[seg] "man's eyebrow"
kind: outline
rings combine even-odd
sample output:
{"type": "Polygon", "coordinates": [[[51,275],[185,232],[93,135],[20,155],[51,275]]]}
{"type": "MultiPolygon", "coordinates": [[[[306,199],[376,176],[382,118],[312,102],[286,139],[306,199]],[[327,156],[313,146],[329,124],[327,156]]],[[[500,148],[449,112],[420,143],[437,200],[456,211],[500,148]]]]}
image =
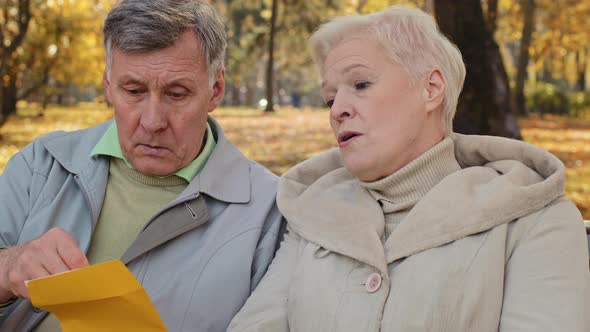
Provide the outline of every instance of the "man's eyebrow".
{"type": "Polygon", "coordinates": [[[179,86],[184,88],[188,88],[189,85],[190,87],[192,82],[190,79],[186,78],[178,78],[180,79],[176,79],[170,82],[168,82],[163,86],[168,87],[174,87],[179,86]]]}
{"type": "Polygon", "coordinates": [[[130,76],[122,76],[119,80],[119,84],[123,85],[130,84],[134,84],[143,85],[143,82],[138,79],[134,78],[130,76]]]}

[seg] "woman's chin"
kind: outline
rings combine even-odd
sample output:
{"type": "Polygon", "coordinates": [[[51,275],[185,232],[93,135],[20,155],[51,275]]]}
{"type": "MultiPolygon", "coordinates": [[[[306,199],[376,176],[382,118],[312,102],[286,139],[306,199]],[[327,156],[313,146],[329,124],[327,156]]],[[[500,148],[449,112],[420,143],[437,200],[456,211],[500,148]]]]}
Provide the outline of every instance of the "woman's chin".
{"type": "Polygon", "coordinates": [[[355,177],[363,181],[370,182],[374,175],[372,171],[371,166],[367,161],[357,157],[353,158],[347,158],[343,156],[343,164],[346,170],[350,173],[355,177]]]}

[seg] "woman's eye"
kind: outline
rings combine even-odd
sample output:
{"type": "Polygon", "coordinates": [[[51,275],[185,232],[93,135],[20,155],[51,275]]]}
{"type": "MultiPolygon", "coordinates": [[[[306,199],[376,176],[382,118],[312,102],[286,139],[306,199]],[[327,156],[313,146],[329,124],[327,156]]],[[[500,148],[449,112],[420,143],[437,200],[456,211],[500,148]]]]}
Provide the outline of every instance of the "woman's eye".
{"type": "Polygon", "coordinates": [[[329,109],[330,108],[332,107],[334,103],[334,99],[330,99],[332,100],[328,100],[326,103],[326,105],[329,109]]]}
{"type": "Polygon", "coordinates": [[[355,82],[354,86],[356,90],[363,90],[369,87],[370,85],[370,83],[365,81],[355,82]]]}

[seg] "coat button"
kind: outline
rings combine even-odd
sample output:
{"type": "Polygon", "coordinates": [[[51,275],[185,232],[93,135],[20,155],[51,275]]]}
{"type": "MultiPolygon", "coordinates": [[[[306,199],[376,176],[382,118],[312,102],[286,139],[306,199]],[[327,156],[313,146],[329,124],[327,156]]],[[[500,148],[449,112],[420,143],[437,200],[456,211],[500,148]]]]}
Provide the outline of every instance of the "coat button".
{"type": "Polygon", "coordinates": [[[382,283],[382,278],[379,273],[374,273],[370,275],[369,276],[366,283],[366,289],[369,293],[373,293],[377,291],[380,287],[382,283]]]}

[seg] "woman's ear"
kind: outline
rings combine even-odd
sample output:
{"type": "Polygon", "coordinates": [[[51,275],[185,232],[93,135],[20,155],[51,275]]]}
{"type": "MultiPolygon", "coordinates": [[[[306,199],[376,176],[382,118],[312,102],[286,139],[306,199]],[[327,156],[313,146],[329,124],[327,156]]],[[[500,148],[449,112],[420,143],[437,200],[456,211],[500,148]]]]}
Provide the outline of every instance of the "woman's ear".
{"type": "Polygon", "coordinates": [[[425,80],[424,91],[424,96],[427,113],[438,109],[442,107],[444,100],[445,84],[445,80],[443,75],[440,69],[433,69],[428,75],[425,80]]]}

